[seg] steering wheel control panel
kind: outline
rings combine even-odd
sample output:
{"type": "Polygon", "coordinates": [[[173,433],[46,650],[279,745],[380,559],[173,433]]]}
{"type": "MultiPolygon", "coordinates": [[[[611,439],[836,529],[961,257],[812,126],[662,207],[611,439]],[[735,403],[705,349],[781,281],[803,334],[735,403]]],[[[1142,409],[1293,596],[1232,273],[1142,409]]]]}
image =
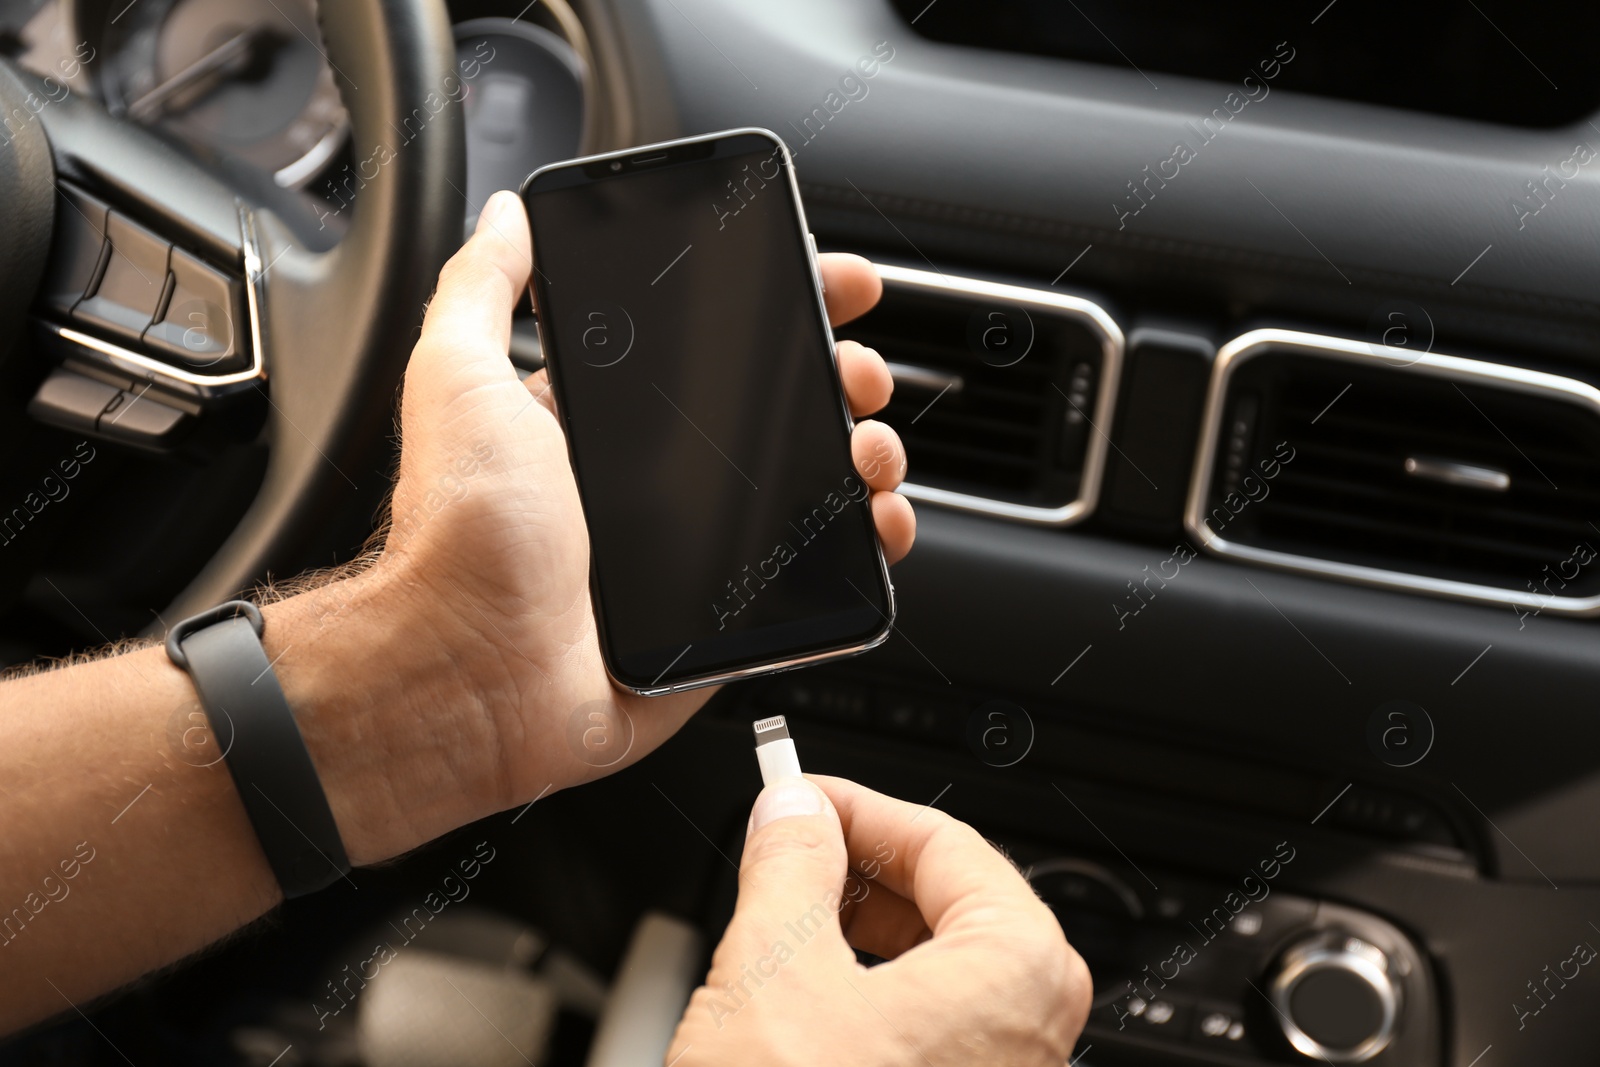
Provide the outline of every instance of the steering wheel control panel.
{"type": "Polygon", "coordinates": [[[63,185],[58,201],[58,226],[63,230],[42,296],[48,310],[71,321],[74,326],[100,334],[179,366],[219,374],[246,369],[250,361],[240,330],[242,298],[240,282],[170,244],[90,195],[63,185]]]}
{"type": "Polygon", "coordinates": [[[230,387],[258,380],[261,369],[255,358],[245,280],[221,270],[160,237],[87,192],[60,181],[57,196],[57,241],[35,309],[42,338],[61,358],[29,403],[29,415],[41,422],[154,451],[166,451],[185,438],[202,409],[200,401],[230,387]]]}
{"type": "Polygon", "coordinates": [[[1099,1062],[1158,1062],[1165,1054],[1232,1064],[1322,1062],[1336,1064],[1415,1064],[1440,1062],[1438,1007],[1427,962],[1404,933],[1371,914],[1287,893],[1273,881],[1293,863],[1294,847],[1287,841],[1232,883],[1179,878],[1167,872],[1076,858],[1053,857],[1022,847],[1012,849],[1041,898],[1049,905],[1094,975],[1094,1005],[1084,1037],[1099,1062]]]}

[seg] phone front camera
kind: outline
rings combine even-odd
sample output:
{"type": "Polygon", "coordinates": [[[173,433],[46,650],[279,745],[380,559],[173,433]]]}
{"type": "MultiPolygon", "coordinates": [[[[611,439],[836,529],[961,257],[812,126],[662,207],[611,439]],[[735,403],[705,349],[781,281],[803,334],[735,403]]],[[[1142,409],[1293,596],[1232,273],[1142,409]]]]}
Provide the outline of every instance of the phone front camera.
{"type": "Polygon", "coordinates": [[[610,169],[614,172],[620,171],[622,169],[622,165],[621,161],[613,161],[610,165],[610,169]]]}

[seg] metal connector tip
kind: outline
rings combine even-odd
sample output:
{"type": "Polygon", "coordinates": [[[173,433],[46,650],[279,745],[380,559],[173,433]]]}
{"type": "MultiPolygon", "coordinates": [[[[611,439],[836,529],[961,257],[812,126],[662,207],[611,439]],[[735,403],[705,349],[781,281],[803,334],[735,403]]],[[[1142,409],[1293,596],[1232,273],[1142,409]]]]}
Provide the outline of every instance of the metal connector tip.
{"type": "Polygon", "coordinates": [[[753,725],[754,734],[757,747],[770,742],[790,738],[785,716],[779,715],[755,721],[753,725]]]}

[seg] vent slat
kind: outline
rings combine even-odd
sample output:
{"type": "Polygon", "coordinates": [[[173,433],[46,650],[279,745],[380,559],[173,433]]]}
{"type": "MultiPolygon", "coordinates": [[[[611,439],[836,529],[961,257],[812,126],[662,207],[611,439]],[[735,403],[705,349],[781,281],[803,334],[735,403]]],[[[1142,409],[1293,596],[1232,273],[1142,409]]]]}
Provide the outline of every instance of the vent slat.
{"type": "Polygon", "coordinates": [[[967,445],[955,440],[941,440],[934,438],[919,437],[906,440],[907,455],[915,455],[918,466],[945,456],[1009,467],[1020,470],[1032,470],[1037,468],[1037,462],[1031,457],[1017,456],[991,449],[967,445]]]}
{"type": "Polygon", "coordinates": [[[1021,422],[1002,419],[986,411],[957,410],[953,407],[946,410],[919,408],[915,405],[896,403],[885,409],[882,416],[887,422],[902,418],[905,424],[902,434],[919,438],[945,436],[963,436],[976,434],[993,435],[1027,443],[1031,449],[1040,436],[1040,426],[1038,417],[1021,422]]]}
{"type": "MultiPolygon", "coordinates": [[[[1330,416],[1317,423],[1318,429],[1328,433],[1339,433],[1369,441],[1373,451],[1414,453],[1419,449],[1443,450],[1446,454],[1466,459],[1485,453],[1499,457],[1511,457],[1525,467],[1531,463],[1542,467],[1547,463],[1572,463],[1574,458],[1570,452],[1556,445],[1544,444],[1531,434],[1512,443],[1500,437],[1492,425],[1482,420],[1477,425],[1441,430],[1429,427],[1426,433],[1420,433],[1409,425],[1382,427],[1367,419],[1335,419],[1330,416]]],[[[1299,422],[1286,419],[1286,423],[1293,425],[1299,422]]],[[[1310,419],[1305,419],[1303,425],[1310,426],[1310,419]]]]}
{"type": "Polygon", "coordinates": [[[1562,515],[1550,510],[1516,509],[1500,502],[1500,494],[1479,493],[1474,497],[1471,490],[1457,490],[1454,494],[1426,492],[1422,486],[1405,486],[1390,480],[1363,481],[1317,475],[1303,471],[1284,471],[1278,490],[1297,497],[1304,494],[1320,498],[1328,510],[1342,510],[1347,507],[1368,508],[1379,504],[1416,517],[1414,521],[1427,522],[1429,515],[1437,515],[1441,522],[1453,516],[1459,521],[1522,527],[1535,537],[1540,531],[1576,536],[1587,528],[1590,536],[1600,536],[1586,525],[1586,514],[1580,511],[1562,515]]]}
{"type": "Polygon", "coordinates": [[[1448,552],[1482,553],[1504,558],[1525,561],[1528,578],[1536,577],[1543,565],[1560,561],[1572,547],[1558,548],[1550,543],[1538,548],[1526,541],[1492,538],[1461,531],[1442,539],[1435,539],[1418,528],[1351,511],[1342,511],[1283,503],[1272,520],[1277,523],[1285,516],[1325,530],[1357,533],[1386,542],[1405,543],[1419,550],[1448,552]]]}

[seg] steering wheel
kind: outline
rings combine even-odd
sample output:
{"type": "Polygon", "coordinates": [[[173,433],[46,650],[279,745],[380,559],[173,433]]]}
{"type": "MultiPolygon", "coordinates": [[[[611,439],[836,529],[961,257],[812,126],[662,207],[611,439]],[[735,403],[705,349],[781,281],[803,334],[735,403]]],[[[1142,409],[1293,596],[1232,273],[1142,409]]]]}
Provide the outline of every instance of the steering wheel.
{"type": "Polygon", "coordinates": [[[444,106],[417,124],[415,107],[447,83],[455,68],[452,32],[443,0],[341,0],[317,5],[324,45],[349,115],[352,158],[379,165],[361,167],[362,186],[345,213],[351,224],[335,245],[318,249],[270,186],[190,156],[136,124],[112,116],[96,102],[0,60],[0,106],[8,120],[0,138],[0,335],[4,379],[55,388],[52,408],[35,397],[31,411],[74,418],[70,405],[113,389],[122,395],[86,417],[103,429],[117,403],[157,401],[155,431],[170,411],[187,420],[228,419],[244,399],[260,411],[267,451],[261,484],[241,520],[178,596],[166,618],[175,619],[235,595],[272,571],[303,567],[320,526],[351,507],[352,474],[375,470],[389,444],[396,390],[440,266],[460,242],[465,156],[461,108],[444,106]],[[174,248],[160,307],[171,308],[185,291],[179,259],[206,284],[231,286],[236,299],[229,360],[191,359],[158,349],[150,333],[98,331],[81,321],[83,303],[51,318],[41,286],[47,264],[73,253],[62,244],[85,241],[81,203],[57,195],[63,181],[109,207],[99,279],[116,269],[114,221],[174,248]],[[49,364],[18,367],[18,356],[32,350],[49,364]]]}

